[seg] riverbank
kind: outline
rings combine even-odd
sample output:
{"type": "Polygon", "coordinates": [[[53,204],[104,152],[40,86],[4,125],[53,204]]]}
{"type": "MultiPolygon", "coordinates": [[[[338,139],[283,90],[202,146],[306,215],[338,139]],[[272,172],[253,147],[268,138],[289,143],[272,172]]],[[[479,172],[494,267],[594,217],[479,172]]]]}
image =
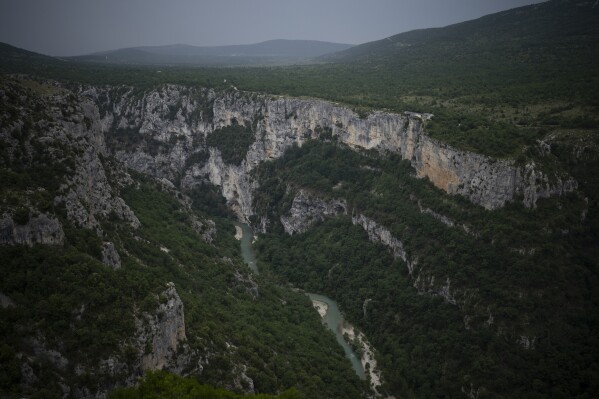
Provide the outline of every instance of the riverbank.
{"type": "Polygon", "coordinates": [[[342,332],[343,336],[348,338],[355,345],[359,346],[362,354],[360,360],[363,367],[370,379],[371,388],[378,394],[378,389],[382,383],[381,371],[378,369],[376,360],[371,345],[364,334],[358,331],[355,327],[348,323],[344,323],[342,327],[342,332]]]}
{"type": "Polygon", "coordinates": [[[323,318],[325,317],[328,311],[328,306],[325,302],[313,299],[312,302],[314,308],[318,311],[319,315],[323,318]]]}
{"type": "Polygon", "coordinates": [[[362,379],[366,379],[366,374],[359,358],[350,345],[344,338],[342,334],[342,326],[346,323],[340,311],[336,302],[330,298],[323,295],[312,293],[306,293],[312,302],[313,306],[321,318],[324,325],[335,334],[335,337],[337,341],[343,349],[347,358],[350,360],[352,367],[358,376],[362,379]]]}

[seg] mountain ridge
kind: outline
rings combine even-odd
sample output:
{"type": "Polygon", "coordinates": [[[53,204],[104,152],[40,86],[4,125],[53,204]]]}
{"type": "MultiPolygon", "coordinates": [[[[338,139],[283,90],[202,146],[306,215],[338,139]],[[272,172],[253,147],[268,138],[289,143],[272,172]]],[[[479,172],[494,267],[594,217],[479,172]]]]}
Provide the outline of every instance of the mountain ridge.
{"type": "MultiPolygon", "coordinates": [[[[549,1],[503,11],[483,16],[479,18],[441,27],[418,29],[399,33],[382,39],[361,44],[336,53],[319,57],[321,61],[340,62],[373,61],[369,57],[379,60],[385,56],[401,56],[412,47],[453,43],[467,43],[476,47],[486,46],[490,44],[501,45],[534,45],[539,39],[550,39],[557,36],[572,36],[578,34],[589,34],[588,28],[599,14],[599,9],[596,2],[591,0],[552,0],[549,1]],[[576,23],[572,23],[573,17],[581,19],[576,23]]],[[[599,30],[596,26],[591,33],[595,36],[599,34],[599,30]]]]}
{"type": "Polygon", "coordinates": [[[154,46],[138,46],[105,51],[65,58],[78,61],[135,64],[216,64],[271,63],[286,61],[297,61],[313,58],[349,48],[353,46],[348,44],[311,40],[299,40],[275,39],[257,43],[244,45],[200,46],[181,44],[154,46]]]}

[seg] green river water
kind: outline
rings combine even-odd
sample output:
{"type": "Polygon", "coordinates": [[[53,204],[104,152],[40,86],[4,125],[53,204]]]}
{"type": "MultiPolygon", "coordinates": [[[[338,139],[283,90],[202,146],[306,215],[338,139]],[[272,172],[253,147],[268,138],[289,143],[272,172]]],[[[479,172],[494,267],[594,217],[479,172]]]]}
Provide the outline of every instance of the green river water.
{"type": "MultiPolygon", "coordinates": [[[[342,329],[345,322],[336,302],[330,298],[319,294],[307,293],[311,300],[319,301],[324,303],[328,306],[327,311],[322,321],[335,335],[338,342],[342,347],[347,357],[350,361],[354,370],[361,379],[366,378],[364,369],[358,357],[349,344],[343,339],[342,329]]],[[[250,227],[246,224],[240,223],[235,224],[242,229],[242,237],[240,241],[241,253],[245,262],[255,273],[259,273],[256,261],[256,257],[252,247],[253,233],[250,227]]]]}

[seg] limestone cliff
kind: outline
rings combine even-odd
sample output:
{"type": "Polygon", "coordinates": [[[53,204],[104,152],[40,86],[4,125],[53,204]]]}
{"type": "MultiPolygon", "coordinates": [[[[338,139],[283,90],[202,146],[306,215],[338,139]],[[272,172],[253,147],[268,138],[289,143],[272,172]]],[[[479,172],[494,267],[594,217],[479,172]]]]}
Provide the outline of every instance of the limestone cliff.
{"type": "MultiPolygon", "coordinates": [[[[27,244],[38,243],[62,243],[62,232],[60,224],[52,214],[64,209],[67,220],[77,226],[95,230],[98,235],[103,235],[99,220],[112,215],[127,222],[134,228],[139,226],[139,221],[118,194],[118,190],[107,180],[108,171],[102,160],[107,154],[97,105],[90,100],[76,96],[52,82],[41,83],[16,79],[4,81],[0,94],[1,119],[0,130],[0,141],[2,145],[2,159],[0,166],[9,171],[10,181],[6,183],[3,195],[4,202],[0,210],[11,215],[15,211],[10,204],[16,198],[20,198],[20,206],[26,206],[32,215],[42,214],[32,218],[26,227],[14,227],[11,240],[27,244]],[[22,177],[17,173],[23,173],[28,180],[24,182],[17,181],[22,177]],[[53,239],[48,236],[48,229],[52,230],[53,239]]],[[[10,221],[6,218],[2,220],[6,231],[10,230],[10,221]]]]}
{"type": "Polygon", "coordinates": [[[394,257],[402,259],[408,266],[411,275],[413,271],[413,265],[407,254],[401,241],[392,235],[392,234],[388,229],[362,214],[352,215],[352,223],[361,227],[365,230],[368,235],[370,241],[380,243],[390,248],[394,257]]]}
{"type": "Polygon", "coordinates": [[[341,142],[355,148],[372,149],[395,152],[411,162],[418,176],[427,178],[436,186],[451,194],[460,194],[488,209],[496,209],[522,195],[527,206],[534,206],[538,199],[571,191],[576,188],[576,182],[566,176],[547,176],[531,162],[523,166],[517,166],[514,160],[498,160],[482,155],[455,149],[428,136],[425,131],[425,120],[432,116],[412,113],[401,115],[380,112],[376,112],[363,119],[349,109],[325,101],[288,98],[251,97],[237,93],[229,93],[214,103],[215,122],[227,123],[227,118],[234,118],[251,123],[257,114],[262,116],[256,127],[256,142],[252,147],[247,159],[250,165],[262,160],[278,158],[292,144],[300,145],[309,138],[317,138],[319,131],[327,130],[341,142]]]}
{"type": "MultiPolygon", "coordinates": [[[[367,234],[370,242],[379,243],[387,247],[395,258],[404,261],[413,280],[413,285],[419,293],[442,297],[448,304],[459,305],[458,301],[455,297],[455,292],[450,291],[451,279],[446,277],[444,283],[440,284],[435,281],[435,276],[428,273],[423,265],[419,265],[417,258],[408,254],[402,241],[391,233],[389,229],[364,214],[356,213],[351,216],[352,224],[361,227],[367,234]]],[[[344,199],[324,200],[304,190],[299,190],[295,196],[290,211],[280,219],[286,233],[290,235],[305,232],[316,223],[328,217],[347,214],[347,203],[344,199]]]]}
{"type": "Polygon", "coordinates": [[[295,233],[302,233],[307,231],[313,224],[323,220],[327,217],[342,214],[347,214],[347,205],[345,200],[337,200],[325,201],[310,195],[306,190],[299,190],[294,199],[289,214],[281,216],[280,220],[286,233],[292,235],[295,233]]]}
{"type": "Polygon", "coordinates": [[[186,344],[184,309],[183,304],[173,283],[168,283],[166,289],[160,296],[160,304],[154,313],[145,313],[137,319],[138,335],[137,339],[141,357],[141,370],[167,369],[180,372],[189,361],[191,354],[190,348],[186,344]]]}
{"type": "Polygon", "coordinates": [[[534,207],[537,199],[562,194],[576,189],[578,183],[564,174],[546,174],[533,161],[520,165],[509,159],[498,159],[457,149],[433,139],[426,134],[426,121],[433,115],[410,113],[401,115],[384,112],[374,112],[363,119],[350,109],[327,101],[267,96],[234,91],[222,92],[171,85],[167,86],[140,94],[126,88],[84,88],[81,93],[95,101],[101,111],[100,124],[114,155],[128,166],[138,171],[174,181],[180,176],[183,187],[192,187],[200,181],[208,181],[220,187],[225,198],[241,219],[246,221],[252,214],[252,192],[256,185],[252,180],[250,172],[261,162],[278,158],[292,145],[302,145],[307,139],[317,139],[324,133],[353,148],[393,152],[410,161],[418,177],[427,178],[436,186],[450,194],[459,194],[488,209],[496,209],[520,197],[527,206],[534,207]],[[254,140],[240,165],[225,164],[218,150],[206,147],[206,135],[233,123],[253,128],[254,140]],[[206,160],[195,162],[194,155],[203,152],[209,154],[206,160]]]}
{"type": "Polygon", "coordinates": [[[24,224],[20,224],[16,223],[11,216],[5,214],[0,221],[0,245],[22,244],[30,246],[35,244],[60,245],[64,242],[64,233],[61,225],[59,221],[45,214],[32,217],[24,224]]]}

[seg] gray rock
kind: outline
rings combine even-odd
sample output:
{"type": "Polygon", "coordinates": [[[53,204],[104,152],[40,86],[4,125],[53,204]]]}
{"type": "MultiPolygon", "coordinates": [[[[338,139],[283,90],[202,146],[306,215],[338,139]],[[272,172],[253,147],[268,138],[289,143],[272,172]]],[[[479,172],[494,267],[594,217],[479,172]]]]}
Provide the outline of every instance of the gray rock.
{"type": "Polygon", "coordinates": [[[94,147],[87,147],[77,160],[75,174],[68,181],[64,188],[64,193],[55,199],[55,203],[65,205],[68,219],[76,225],[85,228],[100,230],[99,217],[108,218],[112,213],[120,219],[126,221],[134,228],[140,227],[140,222],[122,198],[118,197],[109,183],[102,163],[100,159],[98,150],[94,147]]]}
{"type": "Polygon", "coordinates": [[[352,223],[361,227],[365,230],[371,242],[381,243],[390,248],[395,258],[401,259],[408,264],[410,275],[413,271],[410,260],[405,250],[402,242],[394,236],[392,234],[388,229],[362,214],[352,216],[352,223]]]}
{"type": "Polygon", "coordinates": [[[199,181],[208,181],[220,187],[223,195],[241,220],[248,221],[253,212],[252,191],[258,187],[251,177],[251,172],[260,162],[279,158],[292,145],[301,145],[309,139],[318,139],[320,131],[327,130],[342,143],[357,149],[373,149],[384,152],[395,152],[410,161],[419,177],[426,178],[449,194],[459,194],[488,209],[496,209],[521,196],[526,206],[534,207],[538,199],[570,192],[577,188],[577,183],[564,173],[548,176],[532,162],[520,166],[510,159],[498,159],[457,149],[429,137],[426,133],[426,122],[432,115],[407,112],[402,115],[375,111],[363,120],[350,109],[326,101],[268,96],[238,92],[217,93],[204,89],[196,89],[173,85],[167,85],[159,89],[149,91],[140,99],[129,93],[111,97],[111,89],[104,89],[107,98],[112,98],[109,109],[104,117],[103,129],[108,132],[114,125],[137,129],[140,143],[135,149],[128,151],[121,149],[114,152],[117,158],[135,170],[172,181],[177,174],[183,172],[182,186],[192,187],[199,181]],[[253,127],[255,139],[242,163],[238,165],[225,165],[217,149],[205,147],[205,136],[215,130],[230,125],[233,120],[242,125],[253,127]],[[187,158],[199,150],[209,151],[211,157],[202,165],[193,165],[185,170],[187,158]],[[144,149],[151,140],[160,144],[161,151],[157,154],[150,154],[144,149]]]}
{"type": "Polygon", "coordinates": [[[4,309],[9,308],[16,307],[16,305],[14,301],[9,297],[2,293],[0,293],[0,306],[4,309]]]}
{"type": "Polygon", "coordinates": [[[115,269],[119,269],[121,266],[121,262],[120,257],[113,243],[111,242],[104,242],[102,249],[102,262],[107,265],[115,269]]]}
{"type": "Polygon", "coordinates": [[[517,343],[527,350],[534,350],[535,348],[536,341],[536,337],[530,337],[525,335],[521,335],[518,340],[517,343]]]}
{"type": "Polygon", "coordinates": [[[282,224],[286,233],[292,235],[295,233],[301,233],[305,232],[314,224],[325,219],[325,217],[333,216],[343,214],[347,214],[347,205],[345,200],[335,200],[325,201],[309,194],[306,190],[300,190],[294,198],[289,214],[280,218],[282,224]]]}
{"type": "Polygon", "coordinates": [[[177,292],[173,283],[168,283],[166,289],[161,295],[161,302],[154,314],[144,313],[141,318],[137,318],[137,327],[138,331],[137,338],[139,348],[141,355],[141,370],[168,369],[174,371],[178,369],[177,354],[179,347],[183,347],[183,352],[189,352],[189,348],[186,343],[184,312],[183,304],[177,292]]]}
{"type": "Polygon", "coordinates": [[[39,381],[38,377],[35,374],[31,366],[27,363],[23,363],[21,366],[21,373],[22,379],[24,384],[31,387],[32,386],[39,381]]]}
{"type": "Polygon", "coordinates": [[[64,234],[62,226],[58,220],[47,215],[43,214],[31,217],[25,225],[16,224],[10,215],[4,214],[0,222],[0,245],[14,245],[18,244],[31,246],[35,244],[56,245],[62,245],[64,241],[64,234]]]}
{"type": "Polygon", "coordinates": [[[234,275],[235,280],[237,285],[243,288],[247,294],[251,296],[254,301],[259,297],[259,287],[250,274],[245,273],[241,273],[239,270],[235,270],[234,275]]]}

